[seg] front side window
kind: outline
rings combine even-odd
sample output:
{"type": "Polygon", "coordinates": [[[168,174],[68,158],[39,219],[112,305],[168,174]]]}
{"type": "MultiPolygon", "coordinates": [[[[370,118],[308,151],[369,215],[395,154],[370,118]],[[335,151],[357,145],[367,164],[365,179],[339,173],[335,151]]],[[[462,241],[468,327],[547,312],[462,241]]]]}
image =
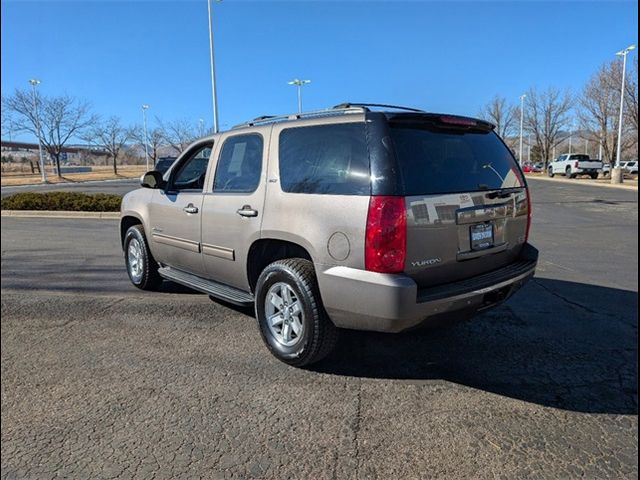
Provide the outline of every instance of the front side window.
{"type": "Polygon", "coordinates": [[[172,190],[197,190],[202,191],[204,187],[204,183],[208,165],[212,150],[212,144],[208,144],[195,149],[181,164],[177,166],[177,170],[173,176],[172,185],[172,190]]]}
{"type": "Polygon", "coordinates": [[[284,192],[349,195],[367,195],[371,193],[370,170],[364,123],[346,123],[284,129],[280,134],[279,143],[279,164],[281,188],[284,192]]]}
{"type": "Polygon", "coordinates": [[[224,143],[217,166],[213,191],[218,192],[241,193],[250,193],[255,191],[259,184],[262,167],[263,149],[263,141],[261,136],[257,134],[231,136],[224,143]]]}

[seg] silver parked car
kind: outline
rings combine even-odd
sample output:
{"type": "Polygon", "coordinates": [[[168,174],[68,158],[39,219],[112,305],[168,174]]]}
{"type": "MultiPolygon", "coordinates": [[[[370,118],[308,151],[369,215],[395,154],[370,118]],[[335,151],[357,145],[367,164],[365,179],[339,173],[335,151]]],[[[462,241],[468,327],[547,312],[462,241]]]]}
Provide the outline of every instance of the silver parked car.
{"type": "Polygon", "coordinates": [[[630,161],[626,162],[624,166],[624,170],[625,172],[633,175],[634,174],[638,174],[638,165],[637,161],[633,160],[635,161],[630,161]]]}
{"type": "Polygon", "coordinates": [[[193,143],[163,175],[152,170],[143,176],[142,187],[123,197],[120,231],[128,274],[135,287],[154,290],[166,278],[229,302],[254,306],[261,334],[269,350],[282,361],[301,367],[320,360],[334,348],[340,329],[398,332],[421,325],[468,318],[507,299],[534,274],[538,251],[528,243],[531,209],[526,180],[512,155],[488,122],[465,117],[429,113],[414,109],[379,105],[345,104],[322,111],[278,117],[262,117],[193,143]]]}

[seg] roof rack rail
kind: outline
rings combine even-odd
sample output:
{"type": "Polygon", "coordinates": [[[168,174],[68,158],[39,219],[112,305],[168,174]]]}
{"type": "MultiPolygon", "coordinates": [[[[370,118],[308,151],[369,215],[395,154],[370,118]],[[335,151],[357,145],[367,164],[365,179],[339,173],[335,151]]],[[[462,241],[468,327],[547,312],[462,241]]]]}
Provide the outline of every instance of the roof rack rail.
{"type": "Polygon", "coordinates": [[[419,113],[427,113],[423,110],[409,107],[385,104],[369,103],[352,103],[348,102],[337,105],[332,108],[337,109],[341,109],[355,107],[360,107],[368,109],[367,107],[389,108],[414,112],[419,113]]]}
{"type": "Polygon", "coordinates": [[[259,116],[252,120],[238,124],[231,128],[235,129],[254,126],[264,124],[280,122],[291,120],[296,120],[300,119],[327,116],[334,116],[343,114],[368,111],[366,107],[354,104],[352,106],[336,107],[314,111],[273,116],[267,115],[259,116]]]}

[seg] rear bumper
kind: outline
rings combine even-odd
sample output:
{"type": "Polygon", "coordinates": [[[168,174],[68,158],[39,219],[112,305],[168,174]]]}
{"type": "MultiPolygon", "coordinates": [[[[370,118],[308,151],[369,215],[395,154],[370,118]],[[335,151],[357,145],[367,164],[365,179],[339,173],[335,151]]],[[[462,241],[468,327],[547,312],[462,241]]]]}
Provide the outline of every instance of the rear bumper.
{"type": "Polygon", "coordinates": [[[519,289],[534,275],[539,251],[526,243],[518,260],[498,270],[461,281],[420,290],[412,279],[402,274],[383,274],[344,267],[326,267],[316,265],[319,286],[325,309],[335,325],[342,328],[388,332],[399,332],[426,323],[435,322],[450,317],[464,318],[503,302],[519,289]]]}

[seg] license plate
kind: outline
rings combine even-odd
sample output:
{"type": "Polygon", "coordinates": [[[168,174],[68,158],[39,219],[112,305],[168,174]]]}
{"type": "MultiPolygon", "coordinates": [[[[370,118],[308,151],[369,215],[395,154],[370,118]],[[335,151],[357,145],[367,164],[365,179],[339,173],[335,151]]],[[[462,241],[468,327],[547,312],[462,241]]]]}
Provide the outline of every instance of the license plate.
{"type": "Polygon", "coordinates": [[[478,250],[485,249],[490,247],[494,245],[493,230],[493,224],[480,224],[470,226],[471,246],[472,250],[478,250]]]}

